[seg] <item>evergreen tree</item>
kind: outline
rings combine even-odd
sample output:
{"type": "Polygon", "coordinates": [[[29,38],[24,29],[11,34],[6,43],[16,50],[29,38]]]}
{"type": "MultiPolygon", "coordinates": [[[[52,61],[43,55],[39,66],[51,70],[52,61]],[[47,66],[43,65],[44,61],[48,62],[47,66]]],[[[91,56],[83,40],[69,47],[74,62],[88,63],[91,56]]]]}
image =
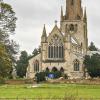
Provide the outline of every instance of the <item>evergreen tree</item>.
{"type": "Polygon", "coordinates": [[[40,53],[41,53],[41,48],[39,47],[40,48],[35,48],[33,52],[32,51],[33,57],[40,53]]]}
{"type": "Polygon", "coordinates": [[[98,54],[94,54],[91,56],[87,56],[89,55],[85,56],[84,64],[88,72],[91,77],[98,77],[99,76],[100,78],[100,55],[98,54]]]}
{"type": "Polygon", "coordinates": [[[89,48],[90,51],[98,51],[98,48],[93,44],[95,43],[91,42],[89,48]]]}
{"type": "Polygon", "coordinates": [[[26,73],[28,65],[28,55],[26,51],[22,51],[21,54],[20,58],[17,62],[16,68],[17,72],[17,75],[22,78],[27,75],[26,74],[26,73]]]}

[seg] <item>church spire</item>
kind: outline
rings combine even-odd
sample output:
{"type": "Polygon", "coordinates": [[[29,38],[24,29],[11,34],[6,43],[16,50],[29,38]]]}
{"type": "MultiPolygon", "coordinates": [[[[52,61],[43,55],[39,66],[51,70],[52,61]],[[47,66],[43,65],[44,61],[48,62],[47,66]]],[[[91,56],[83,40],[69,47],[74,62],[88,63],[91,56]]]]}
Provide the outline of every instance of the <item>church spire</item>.
{"type": "Polygon", "coordinates": [[[66,0],[66,16],[65,14],[66,19],[71,20],[76,20],[76,19],[80,20],[82,17],[82,11],[81,0],[66,0]]]}
{"type": "Polygon", "coordinates": [[[43,32],[41,38],[41,42],[46,42],[47,36],[46,32],[45,23],[44,25],[43,32]]]}
{"type": "Polygon", "coordinates": [[[44,23],[43,34],[42,32],[42,37],[47,37],[46,32],[45,24],[44,23]]]}

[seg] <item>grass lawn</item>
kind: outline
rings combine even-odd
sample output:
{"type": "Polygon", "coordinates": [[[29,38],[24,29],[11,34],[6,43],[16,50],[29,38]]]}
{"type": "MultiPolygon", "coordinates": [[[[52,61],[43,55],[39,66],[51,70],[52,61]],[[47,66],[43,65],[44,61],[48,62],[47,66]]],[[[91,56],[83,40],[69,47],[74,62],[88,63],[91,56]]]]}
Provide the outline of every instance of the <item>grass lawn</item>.
{"type": "Polygon", "coordinates": [[[50,98],[56,97],[61,98],[67,96],[71,96],[71,95],[76,97],[89,98],[100,98],[100,85],[86,85],[70,84],[40,84],[40,86],[35,88],[32,88],[31,85],[1,85],[0,88],[0,98],[17,98],[15,97],[22,98],[38,98],[36,97],[41,98],[41,97],[44,98],[48,98],[52,97],[50,98]]]}

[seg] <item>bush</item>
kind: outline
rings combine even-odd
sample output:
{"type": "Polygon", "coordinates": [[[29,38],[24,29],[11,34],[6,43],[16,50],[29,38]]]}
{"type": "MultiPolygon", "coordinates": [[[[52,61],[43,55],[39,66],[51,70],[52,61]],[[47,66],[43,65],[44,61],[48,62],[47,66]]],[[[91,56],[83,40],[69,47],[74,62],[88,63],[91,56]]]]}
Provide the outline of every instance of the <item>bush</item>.
{"type": "Polygon", "coordinates": [[[35,75],[37,83],[44,81],[46,81],[45,75],[46,77],[45,72],[38,72],[40,73],[36,73],[36,75],[35,75]]]}
{"type": "Polygon", "coordinates": [[[64,79],[68,79],[68,75],[66,74],[63,75],[64,79]]]}

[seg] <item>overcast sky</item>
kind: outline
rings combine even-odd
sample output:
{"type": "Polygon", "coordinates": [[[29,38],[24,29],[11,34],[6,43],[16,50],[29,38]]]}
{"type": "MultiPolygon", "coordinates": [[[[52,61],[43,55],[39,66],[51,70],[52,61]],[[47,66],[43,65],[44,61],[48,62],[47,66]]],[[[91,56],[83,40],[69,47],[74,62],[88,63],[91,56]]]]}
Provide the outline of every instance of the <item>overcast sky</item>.
{"type": "MultiPolygon", "coordinates": [[[[10,4],[16,13],[16,17],[18,18],[17,23],[16,33],[13,37],[16,42],[20,45],[20,50],[25,50],[29,53],[30,53],[36,48],[40,45],[40,41],[43,28],[43,25],[46,24],[46,28],[48,33],[51,31],[55,23],[53,22],[56,20],[58,21],[58,25],[59,27],[60,10],[61,5],[62,5],[64,10],[65,8],[65,0],[3,0],[6,2],[10,4]]],[[[100,0],[83,0],[83,7],[87,6],[85,7],[87,8],[88,22],[88,32],[89,42],[92,41],[96,44],[95,45],[99,47],[100,49],[100,0]]]]}

